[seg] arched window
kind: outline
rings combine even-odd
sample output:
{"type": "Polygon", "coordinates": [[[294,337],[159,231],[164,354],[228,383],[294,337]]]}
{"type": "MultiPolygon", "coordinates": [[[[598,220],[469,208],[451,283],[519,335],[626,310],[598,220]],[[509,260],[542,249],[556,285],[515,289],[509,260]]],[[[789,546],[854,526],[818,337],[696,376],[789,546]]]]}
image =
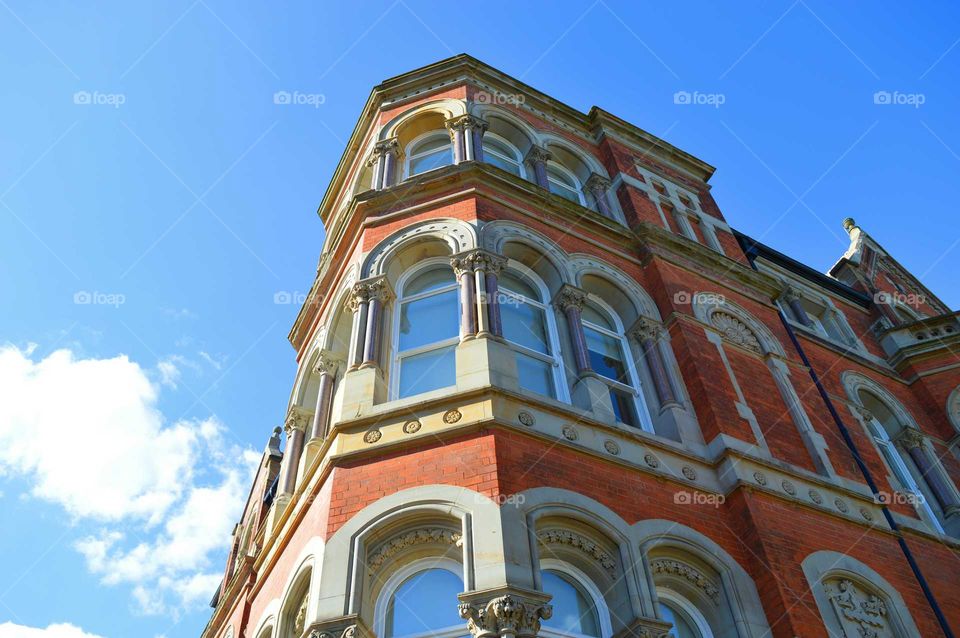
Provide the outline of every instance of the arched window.
{"type": "Polygon", "coordinates": [[[616,418],[621,423],[649,431],[653,431],[649,413],[646,406],[632,359],[628,356],[629,350],[623,334],[623,328],[615,314],[595,303],[589,302],[582,309],[582,321],[591,367],[609,387],[611,401],[616,418]]]}
{"type": "Polygon", "coordinates": [[[512,144],[505,139],[495,134],[488,132],[483,137],[483,158],[485,162],[499,167],[520,177],[525,177],[525,172],[523,166],[523,160],[519,150],[512,144]]]}
{"type": "Polygon", "coordinates": [[[377,606],[377,635],[387,638],[396,638],[421,636],[444,637],[462,636],[466,633],[464,623],[457,613],[458,595],[464,591],[461,566],[453,560],[428,558],[410,563],[392,575],[385,585],[377,606]]]}
{"type": "Polygon", "coordinates": [[[546,167],[548,186],[550,192],[569,200],[582,205],[584,204],[584,199],[581,190],[582,186],[574,173],[557,163],[552,161],[548,161],[546,167]]]}
{"type": "Polygon", "coordinates": [[[504,336],[515,355],[521,389],[567,401],[558,348],[553,314],[548,311],[548,306],[542,301],[545,297],[545,287],[532,272],[518,264],[512,264],[512,269],[502,273],[498,283],[499,298],[504,336]]]}
{"type": "Polygon", "coordinates": [[[657,587],[659,616],[666,622],[670,622],[673,626],[668,635],[672,638],[713,638],[713,634],[706,619],[693,603],[681,595],[669,589],[657,587]]]}
{"type": "Polygon", "coordinates": [[[589,579],[561,561],[551,560],[543,560],[544,567],[541,571],[542,590],[552,596],[550,603],[553,607],[553,614],[550,619],[541,621],[541,634],[548,636],[587,636],[595,638],[607,638],[610,632],[609,613],[600,591],[589,579]]]}
{"type": "Polygon", "coordinates": [[[459,340],[459,307],[457,282],[448,262],[433,259],[409,273],[398,282],[399,296],[394,343],[396,352],[393,379],[393,397],[402,398],[454,385],[456,384],[455,348],[459,340]]]}
{"type": "Polygon", "coordinates": [[[858,393],[862,405],[868,410],[869,418],[864,420],[878,450],[888,466],[900,488],[910,499],[921,515],[940,532],[944,532],[940,519],[931,506],[931,494],[922,477],[918,471],[911,471],[912,462],[897,446],[893,440],[905,427],[885,403],[871,393],[862,390],[858,393]]]}
{"type": "Polygon", "coordinates": [[[452,144],[449,134],[445,131],[434,131],[419,136],[410,143],[406,152],[406,173],[408,177],[453,164],[453,157],[452,144]]]}

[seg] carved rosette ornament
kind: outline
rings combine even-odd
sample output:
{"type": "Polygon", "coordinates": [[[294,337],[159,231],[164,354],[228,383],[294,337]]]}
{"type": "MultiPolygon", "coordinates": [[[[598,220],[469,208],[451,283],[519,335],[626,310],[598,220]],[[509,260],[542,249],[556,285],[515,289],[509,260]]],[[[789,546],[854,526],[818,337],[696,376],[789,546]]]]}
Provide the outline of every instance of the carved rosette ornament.
{"type": "Polygon", "coordinates": [[[467,621],[468,629],[474,638],[534,638],[540,630],[540,621],[552,617],[552,606],[543,602],[527,599],[511,594],[506,594],[492,599],[484,604],[461,602],[459,606],[459,615],[467,621]]]}
{"type": "Polygon", "coordinates": [[[741,321],[732,315],[722,312],[714,312],[711,318],[711,323],[717,328],[724,338],[737,345],[753,351],[762,355],[762,349],[758,340],[752,331],[741,321]]]}

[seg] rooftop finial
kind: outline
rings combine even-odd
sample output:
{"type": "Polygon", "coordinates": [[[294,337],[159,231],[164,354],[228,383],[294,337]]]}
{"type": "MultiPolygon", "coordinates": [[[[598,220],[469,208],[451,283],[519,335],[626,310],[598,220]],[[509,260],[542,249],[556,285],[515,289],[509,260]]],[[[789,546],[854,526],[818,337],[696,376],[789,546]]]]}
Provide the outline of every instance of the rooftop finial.
{"type": "Polygon", "coordinates": [[[282,428],[278,426],[273,429],[272,434],[267,445],[267,451],[272,454],[280,454],[280,445],[282,428]]]}
{"type": "Polygon", "coordinates": [[[854,218],[848,217],[843,220],[843,227],[849,234],[856,225],[854,218]]]}

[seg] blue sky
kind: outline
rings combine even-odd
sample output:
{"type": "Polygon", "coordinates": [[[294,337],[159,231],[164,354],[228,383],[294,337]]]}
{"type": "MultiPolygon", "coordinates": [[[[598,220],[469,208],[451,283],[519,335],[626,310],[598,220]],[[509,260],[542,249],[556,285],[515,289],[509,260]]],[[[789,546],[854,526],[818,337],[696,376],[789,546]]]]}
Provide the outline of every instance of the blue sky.
{"type": "Polygon", "coordinates": [[[245,492],[248,469],[284,412],[294,373],[294,354],[285,337],[299,307],[293,302],[310,288],[323,236],[316,208],[371,87],[383,79],[465,51],[582,111],[595,103],[718,167],[712,183],[720,207],[733,226],[823,271],[847,248],[841,220],[849,214],[952,307],[958,306],[956,201],[960,201],[960,127],[957,122],[960,61],[960,6],[952,3],[858,5],[811,0],[700,4],[615,2],[493,3],[463,7],[409,0],[355,3],[233,4],[216,0],[91,3],[0,1],[0,67],[2,71],[3,151],[0,155],[0,300],[0,499],[6,524],[0,527],[0,638],[56,636],[197,636],[209,617],[208,601],[224,558],[227,534],[245,492]],[[277,90],[320,96],[310,104],[274,105],[277,90]],[[689,92],[699,104],[675,104],[677,91],[689,92]],[[892,104],[874,103],[877,91],[889,92],[892,104]]]}

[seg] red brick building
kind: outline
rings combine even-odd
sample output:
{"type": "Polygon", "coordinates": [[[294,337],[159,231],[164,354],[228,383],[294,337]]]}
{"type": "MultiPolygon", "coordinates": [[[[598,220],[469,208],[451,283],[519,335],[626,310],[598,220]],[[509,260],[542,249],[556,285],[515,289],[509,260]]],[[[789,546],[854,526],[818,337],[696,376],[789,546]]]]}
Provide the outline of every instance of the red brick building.
{"type": "Polygon", "coordinates": [[[314,285],[289,336],[299,359],[281,454],[279,429],[269,444],[240,521],[206,638],[514,637],[941,636],[960,626],[958,452],[960,406],[957,317],[852,219],[844,220],[851,246],[826,276],[731,229],[710,192],[712,166],[597,107],[585,114],[463,54],[388,80],[373,90],[318,211],[327,233],[314,285]]]}

